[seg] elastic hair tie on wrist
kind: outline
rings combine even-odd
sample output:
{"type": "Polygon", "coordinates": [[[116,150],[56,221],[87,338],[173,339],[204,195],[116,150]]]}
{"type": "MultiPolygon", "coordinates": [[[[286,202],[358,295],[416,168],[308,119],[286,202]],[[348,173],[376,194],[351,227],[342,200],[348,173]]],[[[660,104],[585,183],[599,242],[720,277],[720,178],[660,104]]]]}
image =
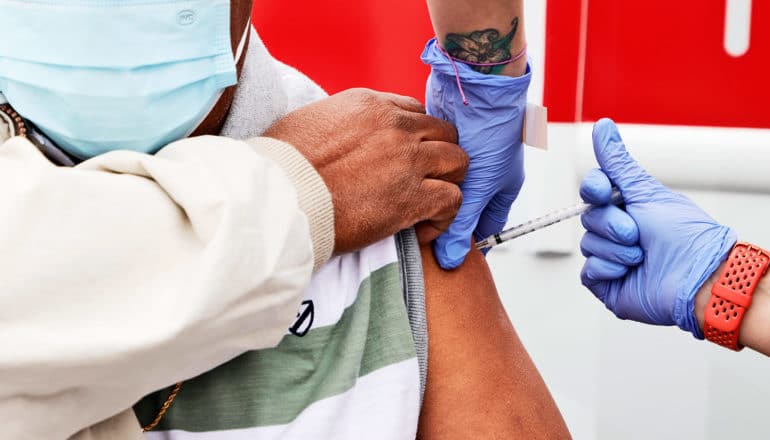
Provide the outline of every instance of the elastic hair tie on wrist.
{"type": "Polygon", "coordinates": [[[439,51],[448,58],[453,68],[459,92],[460,92],[462,99],[464,105],[469,105],[469,101],[467,99],[462,87],[459,71],[456,65],[456,61],[471,66],[486,67],[491,67],[509,64],[518,60],[526,54],[527,47],[526,43],[518,54],[508,60],[492,63],[477,63],[459,59],[453,57],[447,52],[436,42],[439,51]]]}

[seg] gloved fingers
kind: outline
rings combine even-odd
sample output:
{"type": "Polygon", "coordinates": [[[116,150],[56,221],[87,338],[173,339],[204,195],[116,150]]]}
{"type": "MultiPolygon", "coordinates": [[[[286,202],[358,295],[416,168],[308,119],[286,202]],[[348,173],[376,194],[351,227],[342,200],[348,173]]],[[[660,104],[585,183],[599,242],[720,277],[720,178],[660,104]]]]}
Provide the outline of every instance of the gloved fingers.
{"type": "Polygon", "coordinates": [[[466,193],[465,199],[456,217],[447,230],[436,239],[434,243],[434,254],[440,266],[445,269],[453,269],[461,265],[470,249],[471,242],[471,238],[478,222],[481,208],[486,201],[480,200],[470,200],[466,193]]]}
{"type": "MultiPolygon", "coordinates": [[[[491,235],[498,233],[502,231],[507,221],[510,210],[519,192],[502,192],[495,195],[482,213],[474,233],[475,240],[479,241],[491,235]]],[[[486,255],[490,249],[485,249],[481,251],[486,255]]]]}
{"type": "Polygon", "coordinates": [[[475,230],[475,235],[477,240],[483,239],[493,234],[498,233],[502,230],[507,222],[509,213],[512,205],[518,195],[518,190],[514,192],[500,192],[493,197],[480,216],[479,221],[475,230]]]}
{"type": "Polygon", "coordinates": [[[602,206],[608,204],[610,200],[612,192],[612,185],[606,174],[600,169],[592,169],[582,180],[580,188],[580,195],[584,202],[594,205],[602,206]]]}
{"type": "Polygon", "coordinates": [[[583,255],[587,257],[595,256],[603,260],[627,266],[635,266],[641,263],[644,258],[644,253],[639,245],[625,246],[604,238],[591,232],[587,232],[583,237],[581,241],[580,248],[583,255]]]}
{"type": "Polygon", "coordinates": [[[448,181],[459,185],[465,178],[469,166],[470,160],[468,154],[461,148],[455,144],[447,142],[433,141],[425,141],[421,143],[417,166],[423,170],[423,175],[428,178],[448,181]]]}
{"type": "Polygon", "coordinates": [[[588,287],[595,286],[598,282],[611,281],[621,278],[626,275],[628,271],[628,267],[624,265],[602,259],[596,256],[590,256],[586,261],[581,272],[581,282],[588,287]]]}
{"type": "Polygon", "coordinates": [[[639,240],[639,232],[637,224],[628,213],[613,205],[596,207],[581,215],[581,221],[585,229],[598,235],[606,239],[628,246],[635,245],[639,240]]]}
{"type": "Polygon", "coordinates": [[[653,178],[631,157],[626,148],[615,124],[612,120],[604,118],[596,123],[593,130],[593,145],[596,158],[601,168],[618,188],[627,204],[633,203],[648,196],[652,190],[661,185],[653,178]]]}
{"type": "Polygon", "coordinates": [[[583,273],[581,273],[581,280],[582,284],[592,292],[594,296],[602,302],[606,304],[606,300],[608,296],[610,283],[606,281],[599,281],[585,280],[583,277],[583,273]]]}

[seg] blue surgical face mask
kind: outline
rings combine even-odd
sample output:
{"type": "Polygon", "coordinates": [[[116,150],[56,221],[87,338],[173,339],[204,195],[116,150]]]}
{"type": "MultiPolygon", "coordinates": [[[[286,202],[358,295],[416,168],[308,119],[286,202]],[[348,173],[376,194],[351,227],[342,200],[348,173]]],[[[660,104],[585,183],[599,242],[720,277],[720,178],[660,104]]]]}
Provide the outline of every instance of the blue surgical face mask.
{"type": "Polygon", "coordinates": [[[243,36],[236,55],[232,53],[230,33],[230,1],[224,0],[0,0],[0,28],[3,32],[3,41],[0,45],[0,90],[17,112],[33,122],[62,148],[78,158],[85,159],[113,150],[129,150],[152,153],[171,142],[190,135],[213,108],[226,88],[237,83],[236,64],[244,48],[247,32],[243,36]]]}

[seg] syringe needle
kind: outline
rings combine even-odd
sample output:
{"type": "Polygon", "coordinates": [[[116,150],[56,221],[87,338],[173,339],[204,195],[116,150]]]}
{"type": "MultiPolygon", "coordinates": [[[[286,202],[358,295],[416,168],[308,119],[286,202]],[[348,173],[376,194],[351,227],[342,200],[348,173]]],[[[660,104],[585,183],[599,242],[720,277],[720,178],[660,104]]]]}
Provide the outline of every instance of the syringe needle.
{"type": "MultiPolygon", "coordinates": [[[[506,242],[560,222],[567,219],[580,215],[592,209],[597,206],[584,203],[581,203],[572,207],[566,208],[552,212],[546,215],[524,223],[490,236],[476,243],[476,249],[489,249],[506,242]]],[[[619,190],[614,188],[610,199],[610,204],[616,205],[622,203],[623,200],[619,190]]]]}
{"type": "Polygon", "coordinates": [[[494,247],[489,245],[489,239],[487,238],[488,239],[484,239],[476,243],[476,248],[481,250],[482,249],[489,247],[489,248],[494,247]]]}

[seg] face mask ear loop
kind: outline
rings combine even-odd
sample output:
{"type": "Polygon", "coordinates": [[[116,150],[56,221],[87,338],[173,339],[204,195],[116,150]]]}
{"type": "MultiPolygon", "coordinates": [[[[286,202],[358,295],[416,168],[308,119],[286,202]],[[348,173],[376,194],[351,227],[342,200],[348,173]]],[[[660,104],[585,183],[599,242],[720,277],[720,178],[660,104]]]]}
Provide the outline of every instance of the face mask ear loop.
{"type": "Polygon", "coordinates": [[[236,51],[235,58],[236,65],[240,60],[240,59],[244,52],[247,39],[247,37],[251,29],[251,21],[249,20],[247,24],[243,34],[236,51]]]}
{"type": "MultiPolygon", "coordinates": [[[[247,23],[245,30],[237,48],[234,61],[236,65],[242,56],[245,49],[246,42],[248,34],[251,29],[251,23],[250,19],[247,23]]],[[[187,138],[188,137],[197,130],[199,125],[203,122],[214,109],[224,93],[225,89],[224,89],[219,92],[209,108],[205,115],[201,120],[190,132],[186,134],[183,138],[187,138]]]]}
{"type": "Polygon", "coordinates": [[[467,99],[462,87],[460,75],[456,63],[456,61],[467,65],[485,67],[505,65],[518,60],[526,54],[527,45],[526,44],[518,54],[510,59],[501,62],[491,63],[478,63],[457,59],[448,54],[441,46],[437,44],[438,50],[449,59],[455,73],[456,82],[464,105],[469,105],[469,101],[467,99]]]}

